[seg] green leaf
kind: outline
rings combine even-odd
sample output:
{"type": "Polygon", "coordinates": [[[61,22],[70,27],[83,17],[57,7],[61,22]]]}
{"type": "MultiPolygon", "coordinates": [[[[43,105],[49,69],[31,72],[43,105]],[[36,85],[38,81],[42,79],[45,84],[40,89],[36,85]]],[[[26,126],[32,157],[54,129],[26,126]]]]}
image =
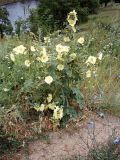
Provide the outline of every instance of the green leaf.
{"type": "Polygon", "coordinates": [[[32,87],[33,83],[32,79],[28,79],[30,80],[26,80],[24,83],[23,88],[22,86],[21,91],[26,90],[24,91],[29,91],[32,87]]]}
{"type": "Polygon", "coordinates": [[[71,119],[72,118],[77,118],[78,114],[76,110],[74,108],[70,107],[68,107],[67,109],[66,107],[65,114],[65,115],[69,115],[71,119]]]}
{"type": "Polygon", "coordinates": [[[72,91],[78,104],[79,104],[81,110],[83,107],[84,101],[84,97],[82,93],[81,94],[80,89],[75,87],[76,88],[72,88],[72,91]]]}
{"type": "Polygon", "coordinates": [[[32,79],[28,79],[30,80],[26,80],[24,84],[24,87],[27,88],[31,87],[33,83],[32,79]]]}

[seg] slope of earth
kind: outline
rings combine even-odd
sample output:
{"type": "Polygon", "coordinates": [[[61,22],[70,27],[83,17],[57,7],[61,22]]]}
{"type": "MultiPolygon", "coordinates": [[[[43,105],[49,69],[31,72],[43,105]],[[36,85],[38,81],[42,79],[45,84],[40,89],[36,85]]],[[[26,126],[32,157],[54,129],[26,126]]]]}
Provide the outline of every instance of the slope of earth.
{"type": "Polygon", "coordinates": [[[55,132],[49,134],[47,138],[43,140],[39,140],[32,142],[31,142],[26,145],[24,145],[23,150],[18,153],[14,157],[12,154],[9,158],[9,160],[56,160],[63,160],[67,158],[69,159],[71,157],[75,155],[80,155],[86,157],[88,153],[89,149],[99,146],[108,142],[109,137],[114,135],[116,137],[120,136],[120,119],[119,117],[115,117],[105,114],[105,118],[101,118],[98,116],[93,114],[93,113],[83,122],[79,122],[70,126],[68,125],[66,129],[55,132]]]}

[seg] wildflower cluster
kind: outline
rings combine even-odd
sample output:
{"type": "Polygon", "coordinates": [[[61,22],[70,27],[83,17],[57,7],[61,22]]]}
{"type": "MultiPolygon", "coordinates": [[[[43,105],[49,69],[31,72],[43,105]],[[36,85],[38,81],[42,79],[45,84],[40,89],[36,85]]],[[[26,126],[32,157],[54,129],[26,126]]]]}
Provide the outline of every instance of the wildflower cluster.
{"type": "MultiPolygon", "coordinates": [[[[97,61],[101,61],[103,56],[101,52],[96,57],[92,56],[87,57],[83,53],[86,49],[86,43],[87,39],[82,36],[76,37],[67,34],[61,37],[63,38],[55,37],[45,37],[43,43],[36,42],[23,43],[14,48],[12,48],[6,60],[9,61],[9,64],[3,67],[7,67],[2,75],[2,92],[6,98],[2,100],[2,106],[18,106],[25,112],[32,108],[39,112],[45,113],[50,110],[51,120],[59,122],[66,114],[70,117],[74,116],[79,115],[78,110],[83,108],[84,102],[84,98],[80,90],[81,81],[85,78],[89,78],[92,76],[91,72],[95,71],[95,66],[97,65],[97,61]],[[76,106],[73,102],[77,104],[78,108],[76,110],[76,106]],[[8,70],[9,66],[11,68],[8,70]],[[84,74],[86,71],[86,75],[84,74]],[[27,109],[25,108],[27,105],[27,109]]],[[[75,27],[77,20],[77,14],[74,10],[68,14],[67,20],[69,24],[72,28],[74,32],[76,31],[75,27]]]]}

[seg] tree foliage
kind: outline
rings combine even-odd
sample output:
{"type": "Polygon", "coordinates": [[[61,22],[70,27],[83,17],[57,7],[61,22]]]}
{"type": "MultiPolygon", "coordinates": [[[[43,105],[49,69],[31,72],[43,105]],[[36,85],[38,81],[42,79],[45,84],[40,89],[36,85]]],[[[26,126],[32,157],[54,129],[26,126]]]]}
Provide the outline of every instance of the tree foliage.
{"type": "Polygon", "coordinates": [[[104,2],[106,8],[107,4],[112,0],[100,0],[100,4],[103,4],[104,2]]]}
{"type": "Polygon", "coordinates": [[[1,38],[3,38],[4,34],[4,32],[8,34],[12,32],[12,26],[10,20],[8,18],[9,14],[7,10],[5,9],[7,8],[0,8],[0,30],[1,38]]]}

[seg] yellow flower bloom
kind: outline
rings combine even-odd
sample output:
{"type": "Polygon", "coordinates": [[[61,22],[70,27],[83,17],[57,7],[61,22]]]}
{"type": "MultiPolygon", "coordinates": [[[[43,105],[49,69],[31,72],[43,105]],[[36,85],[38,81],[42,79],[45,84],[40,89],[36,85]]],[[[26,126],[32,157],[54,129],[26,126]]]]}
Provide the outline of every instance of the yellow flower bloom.
{"type": "Polygon", "coordinates": [[[10,54],[10,59],[14,62],[15,61],[15,57],[13,53],[10,54]]]}
{"type": "Polygon", "coordinates": [[[65,37],[63,38],[64,42],[70,42],[70,38],[69,37],[65,37]]]}
{"type": "Polygon", "coordinates": [[[41,62],[45,63],[49,60],[48,55],[45,54],[41,56],[40,59],[41,62]]]}
{"type": "Polygon", "coordinates": [[[54,108],[53,118],[56,120],[62,119],[63,115],[63,108],[59,108],[57,105],[55,109],[54,108]]]}
{"type": "Polygon", "coordinates": [[[72,53],[71,55],[70,53],[70,57],[73,61],[76,57],[76,53],[72,53]]]}
{"type": "Polygon", "coordinates": [[[42,60],[40,59],[42,58],[38,57],[35,59],[40,62],[42,60]]]}
{"type": "Polygon", "coordinates": [[[86,77],[89,78],[91,77],[91,71],[89,69],[86,73],[86,77]]]}
{"type": "Polygon", "coordinates": [[[20,54],[24,54],[24,52],[26,49],[27,48],[22,45],[21,45],[19,46],[18,46],[13,49],[13,53],[17,54],[16,55],[20,54]]]}
{"type": "Polygon", "coordinates": [[[27,53],[27,51],[23,51],[25,52],[22,54],[26,55],[27,53]]]}
{"type": "Polygon", "coordinates": [[[48,94],[47,100],[49,104],[52,100],[52,94],[48,94]]]}
{"type": "Polygon", "coordinates": [[[10,90],[7,88],[3,88],[4,93],[5,92],[8,92],[10,90]]]}
{"type": "Polygon", "coordinates": [[[61,71],[64,69],[64,65],[63,64],[59,64],[57,67],[58,70],[61,71]]]}
{"type": "Polygon", "coordinates": [[[93,56],[89,56],[86,62],[85,62],[87,65],[92,64],[94,65],[96,62],[97,58],[93,56]]]}
{"type": "Polygon", "coordinates": [[[82,45],[84,44],[84,37],[81,37],[76,41],[82,45]]]}
{"type": "Polygon", "coordinates": [[[58,53],[57,56],[57,60],[64,61],[63,56],[62,58],[63,54],[62,53],[58,53]]]}
{"type": "Polygon", "coordinates": [[[42,53],[42,56],[40,58],[41,62],[46,63],[49,59],[47,53],[46,48],[43,47],[43,49],[41,53],[42,53]]]}
{"type": "Polygon", "coordinates": [[[31,64],[29,60],[25,60],[25,66],[30,67],[30,63],[31,64]]]}
{"type": "Polygon", "coordinates": [[[50,109],[53,110],[56,108],[56,104],[53,102],[54,103],[50,103],[46,106],[50,109]]]}
{"type": "Polygon", "coordinates": [[[69,46],[64,46],[60,44],[56,45],[56,51],[59,53],[65,52],[69,52],[70,48],[69,46]]]}
{"type": "Polygon", "coordinates": [[[36,51],[34,46],[31,46],[30,50],[33,52],[35,52],[36,51]]]}
{"type": "Polygon", "coordinates": [[[39,111],[43,112],[45,109],[45,105],[43,104],[39,105],[41,106],[38,105],[34,106],[34,109],[38,112],[39,111]]]}
{"type": "Polygon", "coordinates": [[[44,42],[46,43],[50,43],[50,37],[44,37],[44,42]]]}
{"type": "Polygon", "coordinates": [[[70,48],[69,46],[64,46],[63,52],[69,52],[70,48]]]}
{"type": "Polygon", "coordinates": [[[44,54],[42,55],[47,54],[46,48],[44,47],[43,46],[41,53],[44,54]]]}
{"type": "Polygon", "coordinates": [[[67,17],[67,20],[70,26],[74,27],[78,19],[77,18],[77,12],[76,14],[75,10],[74,10],[70,12],[67,17]]]}
{"type": "Polygon", "coordinates": [[[53,78],[51,76],[47,76],[46,78],[45,76],[45,82],[50,85],[53,81],[53,78]]]}
{"type": "Polygon", "coordinates": [[[40,111],[44,111],[45,110],[45,106],[46,105],[42,104],[40,106],[40,111]]]}
{"type": "Polygon", "coordinates": [[[72,29],[75,33],[76,31],[76,29],[73,25],[72,29]]]}

